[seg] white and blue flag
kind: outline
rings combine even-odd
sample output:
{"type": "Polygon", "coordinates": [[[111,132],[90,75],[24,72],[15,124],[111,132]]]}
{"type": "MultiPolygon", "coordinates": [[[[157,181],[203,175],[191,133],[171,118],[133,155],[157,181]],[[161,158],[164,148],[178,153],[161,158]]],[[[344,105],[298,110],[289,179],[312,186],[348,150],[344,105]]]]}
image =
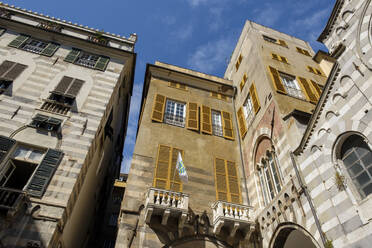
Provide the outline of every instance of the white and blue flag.
{"type": "Polygon", "coordinates": [[[187,183],[188,181],[188,177],[185,166],[184,165],[181,154],[179,151],[178,156],[176,167],[178,171],[180,179],[183,181],[181,182],[187,183]]]}

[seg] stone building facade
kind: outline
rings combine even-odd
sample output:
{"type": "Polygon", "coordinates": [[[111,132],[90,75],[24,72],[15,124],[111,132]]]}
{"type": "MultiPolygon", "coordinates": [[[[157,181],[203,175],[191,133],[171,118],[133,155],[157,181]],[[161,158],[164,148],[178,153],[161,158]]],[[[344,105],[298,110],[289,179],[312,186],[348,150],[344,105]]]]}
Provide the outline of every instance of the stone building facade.
{"type": "Polygon", "coordinates": [[[127,38],[93,29],[4,4],[0,4],[0,196],[0,247],[84,247],[95,238],[96,215],[100,213],[105,195],[120,171],[121,155],[127,126],[130,98],[132,93],[135,59],[134,47],[136,40],[136,34],[127,38]]]}

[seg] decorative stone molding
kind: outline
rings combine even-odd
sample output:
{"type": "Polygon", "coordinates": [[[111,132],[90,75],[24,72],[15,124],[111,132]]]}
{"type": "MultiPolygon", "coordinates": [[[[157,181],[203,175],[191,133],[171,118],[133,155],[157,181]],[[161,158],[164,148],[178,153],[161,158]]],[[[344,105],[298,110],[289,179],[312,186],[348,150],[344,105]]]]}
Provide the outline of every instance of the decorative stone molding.
{"type": "Polygon", "coordinates": [[[62,28],[62,25],[60,25],[56,23],[48,21],[49,22],[40,22],[38,26],[39,27],[46,30],[58,32],[61,32],[62,28]]]}

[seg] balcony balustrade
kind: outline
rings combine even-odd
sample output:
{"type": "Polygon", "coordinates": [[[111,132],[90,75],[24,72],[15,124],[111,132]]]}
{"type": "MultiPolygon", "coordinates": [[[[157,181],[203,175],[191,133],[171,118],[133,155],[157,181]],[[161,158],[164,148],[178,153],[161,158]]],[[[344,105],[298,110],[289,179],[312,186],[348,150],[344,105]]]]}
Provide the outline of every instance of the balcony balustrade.
{"type": "Polygon", "coordinates": [[[8,188],[0,187],[0,210],[1,212],[5,211],[5,213],[9,216],[15,215],[16,212],[20,209],[21,205],[24,200],[26,196],[26,193],[22,191],[8,188]]]}
{"type": "Polygon", "coordinates": [[[230,237],[234,237],[237,231],[240,230],[245,236],[250,233],[254,230],[254,226],[253,207],[248,206],[220,201],[218,201],[212,206],[213,214],[213,222],[214,228],[213,232],[218,235],[223,227],[228,228],[230,235],[230,237]]]}
{"type": "Polygon", "coordinates": [[[145,219],[147,224],[150,224],[152,216],[161,216],[161,225],[167,225],[169,217],[173,217],[178,218],[178,228],[180,232],[184,225],[187,216],[188,208],[189,196],[183,193],[166,190],[154,188],[150,188],[147,195],[145,206],[145,219]]]}

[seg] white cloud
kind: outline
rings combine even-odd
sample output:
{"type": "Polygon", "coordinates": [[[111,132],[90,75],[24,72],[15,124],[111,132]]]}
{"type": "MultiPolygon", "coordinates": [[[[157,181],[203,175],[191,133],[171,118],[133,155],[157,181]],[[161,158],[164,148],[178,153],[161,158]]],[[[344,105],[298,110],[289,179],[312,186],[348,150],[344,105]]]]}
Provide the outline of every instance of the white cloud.
{"type": "Polygon", "coordinates": [[[281,15],[280,10],[275,6],[271,4],[265,4],[262,8],[258,9],[257,8],[254,12],[256,15],[257,16],[255,20],[253,20],[259,24],[267,26],[271,26],[276,23],[279,19],[281,15]]]}
{"type": "Polygon", "coordinates": [[[188,60],[188,66],[199,71],[207,73],[215,73],[217,68],[223,65],[225,66],[228,60],[235,45],[233,40],[230,38],[222,38],[215,41],[209,42],[206,44],[198,47],[194,53],[190,57],[188,60]]]}
{"type": "Polygon", "coordinates": [[[162,22],[167,25],[169,26],[175,24],[176,22],[176,18],[173,16],[165,16],[161,17],[161,22],[162,22]]]}
{"type": "Polygon", "coordinates": [[[224,9],[225,8],[219,7],[211,7],[209,11],[210,15],[210,19],[209,28],[211,31],[215,31],[219,30],[224,23],[225,23],[223,17],[222,18],[222,13],[224,9]]]}
{"type": "Polygon", "coordinates": [[[181,40],[185,40],[191,37],[193,33],[193,25],[191,24],[188,25],[182,28],[176,29],[178,30],[171,34],[176,37],[174,38],[181,40]]]}

